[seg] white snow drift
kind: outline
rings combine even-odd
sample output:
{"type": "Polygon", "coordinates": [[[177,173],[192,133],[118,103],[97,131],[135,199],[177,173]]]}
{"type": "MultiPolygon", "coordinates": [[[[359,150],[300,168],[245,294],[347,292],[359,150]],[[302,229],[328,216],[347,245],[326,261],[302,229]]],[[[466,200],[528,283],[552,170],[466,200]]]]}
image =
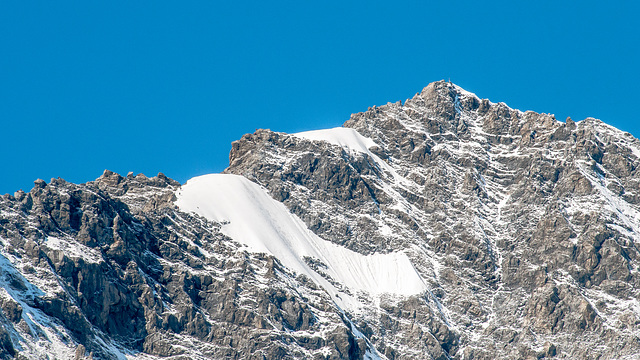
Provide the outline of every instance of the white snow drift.
{"type": "Polygon", "coordinates": [[[193,178],[178,190],[176,205],[183,211],[192,212],[222,224],[222,233],[247,246],[251,251],[268,253],[274,255],[287,267],[299,273],[305,274],[323,286],[333,296],[338,297],[337,303],[353,308],[353,299],[349,300],[324,278],[310,268],[303,259],[305,255],[319,260],[328,267],[321,270],[353,292],[364,291],[374,296],[386,293],[400,295],[410,295],[419,293],[427,288],[405,253],[375,254],[367,256],[352,251],[322,239],[309,230],[304,223],[281,203],[271,198],[265,189],[241,176],[226,174],[212,174],[193,178]]]}
{"type": "Polygon", "coordinates": [[[319,141],[325,141],[346,148],[364,153],[369,153],[369,148],[378,145],[371,139],[363,136],[353,129],[341,127],[336,127],[336,128],[317,130],[295,133],[294,136],[310,140],[319,141]]]}

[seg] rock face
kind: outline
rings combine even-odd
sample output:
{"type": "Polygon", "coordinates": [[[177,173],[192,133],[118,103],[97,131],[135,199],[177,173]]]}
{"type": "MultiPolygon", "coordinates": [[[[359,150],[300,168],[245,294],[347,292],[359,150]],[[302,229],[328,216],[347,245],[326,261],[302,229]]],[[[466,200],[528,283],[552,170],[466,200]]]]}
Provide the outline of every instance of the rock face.
{"type": "MultiPolygon", "coordinates": [[[[338,279],[323,277],[357,305],[347,307],[324,285],[296,271],[276,253],[255,252],[244,246],[244,239],[228,237],[225,222],[186,212],[176,205],[180,184],[164,176],[120,175],[107,171],[95,181],[78,185],[58,179],[36,181],[33,190],[0,197],[0,358],[115,359],[119,358],[230,359],[609,359],[635,359],[640,353],[640,255],[637,244],[640,239],[640,141],[595,119],[559,122],[551,115],[523,112],[478,97],[444,81],[432,83],[405,103],[391,103],[352,115],[343,128],[290,135],[261,129],[233,143],[227,173],[241,175],[259,185],[319,237],[363,256],[405,253],[427,289],[412,295],[382,294],[345,288],[338,279]]],[[[323,275],[328,266],[318,259],[304,258],[305,267],[323,275]]]]}

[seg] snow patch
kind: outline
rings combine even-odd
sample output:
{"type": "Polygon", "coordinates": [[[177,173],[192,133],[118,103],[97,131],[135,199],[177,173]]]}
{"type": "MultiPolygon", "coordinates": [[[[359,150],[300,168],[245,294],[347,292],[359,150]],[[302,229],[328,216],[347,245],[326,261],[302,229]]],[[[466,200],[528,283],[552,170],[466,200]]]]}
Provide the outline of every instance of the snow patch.
{"type": "Polygon", "coordinates": [[[102,257],[99,251],[95,249],[79,243],[73,239],[61,239],[51,236],[47,236],[45,243],[46,246],[53,250],[57,250],[61,251],[66,255],[73,258],[81,258],[87,262],[92,263],[99,263],[102,261],[102,257]]]}
{"type": "Polygon", "coordinates": [[[339,304],[353,309],[359,307],[356,300],[336,288],[335,281],[352,291],[363,291],[375,296],[387,293],[406,296],[422,292],[427,288],[405,253],[375,254],[365,256],[322,239],[308,229],[304,223],[281,203],[270,197],[265,189],[241,176],[228,174],[212,174],[193,178],[178,190],[176,204],[182,211],[195,213],[222,225],[221,230],[224,234],[248,247],[251,251],[271,254],[278,258],[284,265],[297,272],[308,276],[325,287],[339,304]],[[304,258],[311,257],[315,263],[319,263],[324,276],[313,270],[304,258]]]}
{"type": "Polygon", "coordinates": [[[350,128],[337,127],[335,128],[310,131],[291,134],[297,137],[315,141],[325,141],[338,146],[365,153],[369,153],[369,148],[378,145],[371,139],[363,136],[355,130],[350,128]]]}
{"type": "Polygon", "coordinates": [[[406,187],[410,186],[410,182],[398,174],[393,167],[369,150],[370,147],[378,146],[373,140],[362,135],[355,130],[350,128],[337,127],[329,129],[318,130],[296,133],[292,134],[293,136],[314,141],[323,141],[331,144],[340,146],[346,149],[366,154],[373,159],[380,170],[389,174],[393,177],[395,183],[406,187]]]}

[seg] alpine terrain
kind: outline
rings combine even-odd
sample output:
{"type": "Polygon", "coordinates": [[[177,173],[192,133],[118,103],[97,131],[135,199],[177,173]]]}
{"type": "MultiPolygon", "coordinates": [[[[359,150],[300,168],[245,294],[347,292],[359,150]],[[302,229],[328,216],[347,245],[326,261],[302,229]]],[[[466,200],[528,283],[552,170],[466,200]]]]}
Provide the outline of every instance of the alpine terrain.
{"type": "Polygon", "coordinates": [[[432,83],[406,102],[391,103],[352,115],[340,128],[289,134],[260,129],[232,143],[228,168],[221,174],[203,175],[181,184],[164,176],[120,175],[107,170],[96,181],[74,185],[61,179],[37,180],[32,190],[0,197],[0,359],[254,359],[640,359],[640,140],[595,119],[557,121],[552,115],[515,110],[502,103],[492,103],[446,81],[432,83]]]}

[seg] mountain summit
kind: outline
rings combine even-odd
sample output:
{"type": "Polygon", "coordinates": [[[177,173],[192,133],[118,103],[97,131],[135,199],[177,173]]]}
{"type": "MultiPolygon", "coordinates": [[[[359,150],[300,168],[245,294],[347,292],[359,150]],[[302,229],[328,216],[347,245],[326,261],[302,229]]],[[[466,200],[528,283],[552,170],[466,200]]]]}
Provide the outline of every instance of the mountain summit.
{"type": "Polygon", "coordinates": [[[0,358],[113,359],[478,359],[635,359],[640,353],[640,251],[640,141],[596,119],[560,122],[550,115],[512,109],[503,103],[492,103],[446,81],[433,82],[406,102],[389,103],[351,116],[341,128],[286,134],[261,129],[232,143],[229,166],[223,173],[196,177],[182,185],[164,176],[120,175],[107,171],[93,182],[77,185],[58,179],[36,181],[33,190],[0,197],[0,358]]]}

